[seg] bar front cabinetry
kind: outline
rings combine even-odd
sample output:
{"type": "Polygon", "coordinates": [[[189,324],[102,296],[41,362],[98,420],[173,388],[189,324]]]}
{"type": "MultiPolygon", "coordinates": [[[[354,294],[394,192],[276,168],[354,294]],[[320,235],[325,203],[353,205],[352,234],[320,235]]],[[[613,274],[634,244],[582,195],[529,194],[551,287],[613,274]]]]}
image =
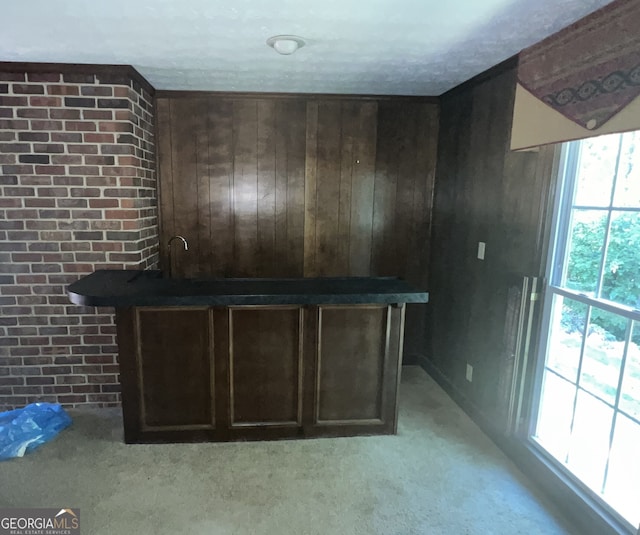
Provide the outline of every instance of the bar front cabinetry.
{"type": "Polygon", "coordinates": [[[125,438],[128,443],[255,440],[385,434],[395,433],[397,422],[397,401],[404,322],[404,305],[360,304],[356,305],[270,305],[205,307],[187,306],[130,307],[116,308],[125,438]]]}

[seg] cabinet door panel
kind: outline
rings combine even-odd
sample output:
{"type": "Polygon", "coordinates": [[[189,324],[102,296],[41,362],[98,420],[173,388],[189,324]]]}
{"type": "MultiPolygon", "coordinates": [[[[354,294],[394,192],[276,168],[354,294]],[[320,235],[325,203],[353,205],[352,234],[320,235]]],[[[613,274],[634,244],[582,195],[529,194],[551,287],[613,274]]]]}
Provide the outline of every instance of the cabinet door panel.
{"type": "Polygon", "coordinates": [[[316,400],[316,424],[381,423],[383,418],[383,393],[384,375],[389,349],[389,311],[386,305],[370,305],[365,306],[343,306],[337,307],[321,306],[319,310],[319,322],[316,400]]]}
{"type": "Polygon", "coordinates": [[[234,307],[230,308],[229,335],[229,362],[231,426],[263,426],[274,425],[297,426],[301,424],[302,324],[303,315],[300,307],[234,307]]]}
{"type": "Polygon", "coordinates": [[[214,422],[213,381],[210,317],[208,309],[188,308],[145,308],[137,308],[138,352],[137,356],[140,375],[141,421],[144,428],[168,428],[183,429],[203,427],[211,428],[214,422]]]}

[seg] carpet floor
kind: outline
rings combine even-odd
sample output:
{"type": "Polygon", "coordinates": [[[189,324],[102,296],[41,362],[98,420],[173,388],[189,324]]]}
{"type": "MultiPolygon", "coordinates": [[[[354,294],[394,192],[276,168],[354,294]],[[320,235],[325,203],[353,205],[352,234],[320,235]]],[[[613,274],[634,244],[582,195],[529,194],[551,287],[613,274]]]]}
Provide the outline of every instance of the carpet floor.
{"type": "Polygon", "coordinates": [[[83,535],[115,534],[310,535],[405,535],[570,534],[575,533],[530,483],[426,373],[416,366],[403,368],[398,435],[394,436],[263,442],[153,445],[125,445],[122,441],[122,424],[119,410],[70,410],[74,424],[50,443],[23,458],[0,463],[0,506],[80,508],[83,535]]]}

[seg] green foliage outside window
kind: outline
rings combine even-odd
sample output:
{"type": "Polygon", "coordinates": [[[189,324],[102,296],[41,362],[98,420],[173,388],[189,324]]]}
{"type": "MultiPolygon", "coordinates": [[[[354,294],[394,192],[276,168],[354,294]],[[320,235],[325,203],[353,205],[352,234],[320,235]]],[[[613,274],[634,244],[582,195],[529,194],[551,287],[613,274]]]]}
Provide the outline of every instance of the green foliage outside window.
{"type": "MultiPolygon", "coordinates": [[[[620,212],[612,216],[608,247],[606,253],[600,298],[640,309],[640,212],[620,212]]],[[[606,218],[602,217],[589,221],[579,221],[575,223],[571,237],[571,252],[567,268],[566,280],[569,288],[589,294],[593,292],[593,282],[598,278],[603,245],[601,239],[605,232],[606,218]]],[[[591,322],[599,326],[618,339],[624,338],[627,322],[626,318],[600,314],[600,310],[593,308],[591,322]]],[[[566,327],[570,330],[584,330],[584,319],[578,311],[570,311],[566,327]]],[[[640,337],[640,333],[635,333],[634,338],[640,337]]]]}

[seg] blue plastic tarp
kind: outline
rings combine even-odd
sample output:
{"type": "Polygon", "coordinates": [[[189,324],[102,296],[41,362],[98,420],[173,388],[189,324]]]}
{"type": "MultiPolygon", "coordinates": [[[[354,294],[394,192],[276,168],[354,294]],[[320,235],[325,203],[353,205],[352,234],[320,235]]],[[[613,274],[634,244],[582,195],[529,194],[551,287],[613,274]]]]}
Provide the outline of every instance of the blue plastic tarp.
{"type": "Polygon", "coordinates": [[[22,408],[0,413],[0,461],[16,457],[20,457],[52,439],[62,430],[70,425],[73,421],[59,404],[43,403],[33,403],[22,408]]]}

